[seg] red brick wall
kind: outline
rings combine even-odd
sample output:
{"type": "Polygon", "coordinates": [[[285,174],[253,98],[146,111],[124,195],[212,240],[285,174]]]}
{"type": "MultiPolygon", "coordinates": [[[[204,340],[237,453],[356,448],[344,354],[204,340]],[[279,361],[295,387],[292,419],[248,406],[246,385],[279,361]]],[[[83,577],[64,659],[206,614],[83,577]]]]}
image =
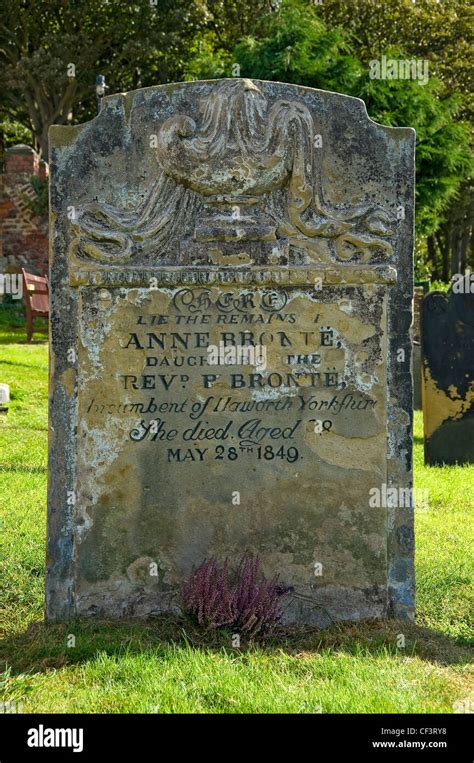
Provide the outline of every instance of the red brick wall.
{"type": "Polygon", "coordinates": [[[34,274],[46,275],[48,271],[48,225],[47,216],[35,216],[24,197],[35,199],[36,195],[31,183],[31,176],[36,175],[43,179],[47,174],[47,166],[30,147],[21,145],[10,148],[5,152],[4,170],[0,177],[0,272],[17,272],[22,266],[34,274]]]}

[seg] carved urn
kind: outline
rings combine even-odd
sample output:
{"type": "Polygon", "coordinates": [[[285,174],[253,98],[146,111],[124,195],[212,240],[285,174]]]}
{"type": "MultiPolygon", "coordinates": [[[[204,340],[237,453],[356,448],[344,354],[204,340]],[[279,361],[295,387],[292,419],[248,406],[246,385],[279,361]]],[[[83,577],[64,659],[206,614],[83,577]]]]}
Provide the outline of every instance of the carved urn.
{"type": "Polygon", "coordinates": [[[160,130],[157,151],[158,160],[165,173],[181,185],[189,188],[204,198],[202,216],[197,220],[194,237],[198,240],[275,240],[277,224],[262,209],[262,196],[286,186],[293,170],[294,156],[292,137],[296,139],[302,127],[297,123],[307,118],[305,112],[289,102],[280,102],[268,110],[267,100],[251,80],[240,79],[226,82],[202,100],[200,125],[189,116],[177,115],[165,121],[160,130]]]}

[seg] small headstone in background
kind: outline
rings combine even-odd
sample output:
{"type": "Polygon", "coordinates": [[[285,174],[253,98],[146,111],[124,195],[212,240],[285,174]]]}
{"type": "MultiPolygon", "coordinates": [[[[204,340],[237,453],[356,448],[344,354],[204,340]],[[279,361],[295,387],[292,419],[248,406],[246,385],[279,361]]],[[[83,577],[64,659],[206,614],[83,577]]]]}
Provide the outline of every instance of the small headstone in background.
{"type": "Polygon", "coordinates": [[[432,465],[474,463],[474,293],[455,293],[451,288],[449,292],[433,291],[424,298],[422,308],[423,415],[424,424],[425,463],[432,465]]]}
{"type": "Polygon", "coordinates": [[[5,413],[7,412],[9,408],[10,398],[10,394],[9,385],[4,383],[0,383],[0,412],[5,413]]]}

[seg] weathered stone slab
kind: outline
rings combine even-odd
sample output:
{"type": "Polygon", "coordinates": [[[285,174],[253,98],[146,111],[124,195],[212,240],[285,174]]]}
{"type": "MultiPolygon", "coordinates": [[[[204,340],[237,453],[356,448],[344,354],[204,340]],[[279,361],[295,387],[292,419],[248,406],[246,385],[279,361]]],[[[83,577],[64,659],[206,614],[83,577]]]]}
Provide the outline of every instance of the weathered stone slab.
{"type": "Polygon", "coordinates": [[[450,292],[433,291],[424,298],[422,308],[423,403],[425,462],[432,465],[463,463],[474,463],[474,294],[468,290],[464,292],[450,292]]]}
{"type": "Polygon", "coordinates": [[[106,98],[101,114],[87,125],[51,128],[52,210],[52,351],[47,616],[53,619],[78,615],[125,616],[177,610],[179,585],[192,569],[209,556],[238,559],[245,550],[257,553],[268,576],[276,572],[294,589],[285,608],[286,620],[324,625],[334,620],[414,614],[413,509],[386,500],[387,492],[411,489],[411,372],[413,177],[414,131],[382,127],[369,120],[361,100],[285,84],[226,80],[163,86],[106,98]]]}

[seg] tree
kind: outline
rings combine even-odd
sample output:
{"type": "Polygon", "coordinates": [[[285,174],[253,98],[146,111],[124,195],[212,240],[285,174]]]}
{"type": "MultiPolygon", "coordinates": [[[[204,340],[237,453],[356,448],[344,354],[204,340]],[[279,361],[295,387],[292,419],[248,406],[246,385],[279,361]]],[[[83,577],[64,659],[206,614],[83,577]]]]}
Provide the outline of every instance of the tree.
{"type": "Polygon", "coordinates": [[[259,37],[268,15],[277,9],[279,0],[207,0],[201,4],[205,24],[205,28],[195,39],[190,49],[185,74],[185,79],[212,79],[230,75],[238,76],[238,70],[233,67],[239,63],[233,60],[233,51],[239,40],[251,34],[257,38],[259,37]]]}
{"type": "Polygon", "coordinates": [[[349,33],[361,61],[366,63],[371,59],[378,57],[388,48],[399,48],[410,57],[429,60],[430,75],[443,81],[446,93],[460,95],[462,100],[460,118],[469,118],[472,114],[473,97],[472,92],[472,59],[473,55],[472,34],[473,11],[464,0],[415,0],[343,0],[324,0],[318,11],[328,28],[342,27],[349,33]]]}
{"type": "MultiPolygon", "coordinates": [[[[445,0],[438,2],[431,0],[367,0],[325,0],[319,11],[329,28],[343,26],[351,35],[361,60],[366,63],[391,46],[401,47],[407,56],[428,60],[430,74],[443,82],[443,98],[455,97],[456,108],[451,115],[455,121],[472,121],[474,106],[472,83],[472,67],[473,51],[472,38],[473,8],[463,0],[445,0]]],[[[461,152],[457,151],[457,179],[453,176],[444,198],[450,203],[439,205],[429,215],[429,206],[425,206],[425,222],[431,222],[425,227],[426,239],[425,258],[434,278],[448,280],[451,274],[464,271],[469,264],[474,268],[473,229],[474,192],[471,162],[464,160],[459,162],[461,152]]],[[[439,151],[437,155],[444,166],[449,161],[454,168],[456,157],[444,156],[439,151]]],[[[420,146],[422,152],[430,147],[422,139],[420,146]]],[[[438,181],[436,175],[429,180],[434,186],[438,181]]],[[[443,145],[442,135],[439,131],[441,149],[443,145]]]]}
{"type": "Polygon", "coordinates": [[[97,74],[104,73],[111,92],[124,91],[152,84],[182,80],[188,50],[203,21],[202,9],[192,0],[160,0],[159,5],[143,2],[123,2],[117,0],[36,0],[33,4],[27,0],[9,0],[0,17],[0,115],[31,129],[37,150],[47,156],[48,130],[50,125],[90,119],[96,112],[94,87],[97,74]]]}
{"type": "Polygon", "coordinates": [[[328,30],[318,16],[314,7],[299,0],[284,0],[278,10],[268,15],[262,36],[258,39],[253,36],[244,37],[234,48],[233,60],[240,64],[242,76],[290,82],[302,85],[327,89],[338,89],[344,92],[352,91],[362,75],[362,67],[356,57],[352,55],[348,39],[343,30],[339,28],[328,30]]]}

